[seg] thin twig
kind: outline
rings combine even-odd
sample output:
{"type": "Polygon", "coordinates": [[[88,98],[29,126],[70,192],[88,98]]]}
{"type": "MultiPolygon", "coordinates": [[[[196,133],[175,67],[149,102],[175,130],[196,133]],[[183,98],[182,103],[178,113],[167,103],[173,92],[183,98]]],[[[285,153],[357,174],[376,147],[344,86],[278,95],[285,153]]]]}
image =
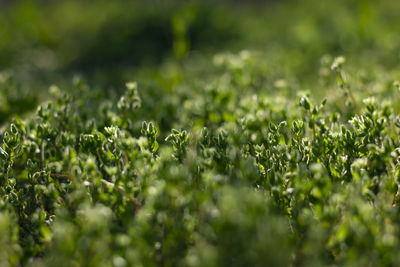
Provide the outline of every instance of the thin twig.
{"type": "Polygon", "coordinates": [[[64,179],[69,180],[70,178],[69,176],[65,174],[61,174],[51,173],[50,176],[51,178],[60,179],[64,179]]]}

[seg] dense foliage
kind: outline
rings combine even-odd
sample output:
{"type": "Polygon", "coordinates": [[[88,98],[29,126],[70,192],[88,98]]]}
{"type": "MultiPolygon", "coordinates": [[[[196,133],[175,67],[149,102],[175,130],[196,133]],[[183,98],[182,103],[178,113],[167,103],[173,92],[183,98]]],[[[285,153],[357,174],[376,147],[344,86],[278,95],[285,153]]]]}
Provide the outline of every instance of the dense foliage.
{"type": "MultiPolygon", "coordinates": [[[[114,61],[123,65],[137,57],[158,56],[136,51],[126,62],[119,58],[128,51],[109,50],[96,42],[97,38],[110,40],[114,48],[129,46],[142,34],[140,28],[135,34],[115,35],[110,21],[118,25],[139,20],[151,20],[158,16],[147,10],[133,19],[117,4],[110,4],[106,19],[88,24],[95,28],[77,50],[76,58],[65,56],[71,45],[51,41],[54,24],[46,26],[41,34],[30,36],[27,42],[2,44],[10,53],[0,53],[0,58],[9,56],[8,69],[0,74],[0,208],[0,266],[342,266],[400,266],[400,113],[400,76],[397,69],[399,56],[394,14],[399,6],[390,1],[383,0],[373,8],[372,1],[326,1],[327,7],[308,0],[301,6],[291,1],[272,5],[266,25],[274,25],[267,31],[256,29],[245,38],[254,45],[257,38],[269,40],[270,48],[217,53],[211,56],[192,53],[188,46],[196,43],[188,32],[201,33],[203,24],[209,31],[206,36],[214,36],[221,31],[233,36],[241,30],[230,31],[207,20],[201,9],[184,6],[178,15],[169,13],[153,22],[172,34],[169,50],[174,55],[158,65],[133,71],[135,80],[114,91],[100,81],[94,86],[77,76],[72,81],[50,86],[48,93],[26,85],[17,58],[21,43],[30,48],[23,51],[51,50],[60,69],[105,64],[114,61]],[[303,14],[312,6],[314,13],[304,19],[303,14]],[[49,44],[41,44],[42,36],[48,36],[49,44]],[[194,11],[191,24],[184,20],[194,11]],[[325,14],[334,10],[337,20],[325,14]],[[362,12],[352,17],[353,7],[362,12]],[[282,19],[286,11],[293,15],[282,19]],[[171,19],[171,28],[163,25],[171,19]]],[[[35,4],[30,2],[20,6],[22,13],[35,14],[35,4]]],[[[260,19],[244,16],[243,26],[260,25],[260,19]]],[[[59,4],[75,10],[76,2],[59,4]]],[[[12,22],[4,32],[13,34],[12,22]]],[[[86,16],[95,19],[96,9],[86,16]]],[[[116,65],[112,65],[101,75],[105,75],[116,65]]],[[[148,43],[137,44],[141,50],[148,43]]],[[[115,78],[113,73],[105,79],[115,78]]]]}
{"type": "MultiPolygon", "coordinates": [[[[261,93],[251,94],[261,83],[248,51],[237,55],[219,55],[214,60],[225,72],[193,91],[188,98],[185,88],[172,95],[181,106],[175,106],[179,115],[167,113],[170,100],[159,104],[164,112],[158,113],[143,99],[136,83],[127,83],[127,91],[118,99],[105,99],[100,91],[96,93],[77,78],[68,94],[53,85],[49,90],[54,99],[40,106],[35,115],[24,121],[16,119],[3,131],[1,154],[1,222],[2,262],[13,265],[17,262],[54,265],[124,266],[129,265],[252,265],[369,264],[399,264],[398,223],[400,156],[398,135],[400,124],[396,105],[379,101],[373,96],[357,103],[345,78],[344,58],[337,58],[332,64],[331,76],[336,77],[347,103],[341,112],[333,112],[326,107],[331,102],[314,103],[305,94],[296,103],[283,99],[273,99],[261,93]],[[154,114],[158,121],[165,121],[164,127],[183,126],[168,133],[154,122],[141,120],[142,113],[154,114]],[[169,115],[177,120],[169,123],[169,115]]],[[[396,81],[385,89],[397,95],[399,85],[396,81]]]]}

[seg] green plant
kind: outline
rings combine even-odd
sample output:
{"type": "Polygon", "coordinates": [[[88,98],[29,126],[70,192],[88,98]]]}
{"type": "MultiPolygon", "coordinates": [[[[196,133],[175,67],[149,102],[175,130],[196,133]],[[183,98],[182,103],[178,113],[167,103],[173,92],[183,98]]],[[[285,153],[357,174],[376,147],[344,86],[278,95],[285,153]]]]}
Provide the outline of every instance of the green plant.
{"type": "MultiPolygon", "coordinates": [[[[373,29],[369,21],[352,15],[353,8],[370,10],[370,1],[327,1],[328,7],[308,0],[289,12],[296,18],[315,3],[315,13],[299,20],[297,26],[287,25],[288,38],[279,34],[292,19],[277,21],[269,36],[282,47],[271,46],[271,51],[222,52],[212,57],[192,57],[188,44],[191,17],[177,17],[170,23],[175,24],[177,63],[173,60],[138,76],[138,82],[127,82],[121,94],[106,91],[101,82],[94,87],[77,77],[73,82],[50,87],[48,98],[33,111],[38,101],[5,75],[0,84],[3,125],[0,132],[0,266],[11,266],[261,266],[369,266],[400,266],[399,216],[400,200],[400,130],[398,71],[381,65],[397,47],[391,26],[382,20],[382,30],[373,29]],[[365,60],[362,52],[352,53],[359,42],[362,48],[381,48],[373,54],[368,49],[368,65],[360,64],[365,60]],[[347,48],[348,59],[321,54],[340,51],[341,46],[347,48]],[[323,15],[336,10],[337,21],[323,15]],[[319,74],[306,75],[319,64],[319,74]],[[353,32],[359,40],[352,40],[353,32]]],[[[377,22],[382,14],[395,18],[396,5],[383,0],[372,14],[370,19],[377,22]]],[[[273,11],[279,13],[290,1],[274,6],[273,11]]]]}

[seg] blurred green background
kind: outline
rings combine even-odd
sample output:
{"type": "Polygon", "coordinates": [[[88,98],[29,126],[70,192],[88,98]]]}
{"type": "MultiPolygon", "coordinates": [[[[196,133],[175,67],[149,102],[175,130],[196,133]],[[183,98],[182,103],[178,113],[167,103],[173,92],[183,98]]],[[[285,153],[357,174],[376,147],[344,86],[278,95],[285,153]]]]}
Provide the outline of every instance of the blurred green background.
{"type": "Polygon", "coordinates": [[[198,77],[218,74],[218,69],[211,63],[215,53],[237,53],[243,50],[255,51],[258,69],[263,69],[270,82],[258,90],[272,90],[277,88],[288,97],[300,90],[309,90],[317,96],[326,96],[327,91],[323,89],[320,80],[326,76],[326,62],[330,62],[332,57],[345,55],[349,66],[360,79],[371,79],[379,73],[399,77],[400,41],[399,29],[400,21],[400,2],[391,0],[343,0],[207,1],[124,1],[120,0],[110,1],[59,1],[0,1],[0,123],[4,122],[11,116],[31,110],[39,102],[46,98],[49,85],[56,84],[67,90],[74,76],[83,77],[92,88],[101,88],[107,94],[118,94],[123,90],[125,81],[136,80],[146,88],[144,94],[155,95],[162,93],[171,93],[171,88],[198,77]]]}

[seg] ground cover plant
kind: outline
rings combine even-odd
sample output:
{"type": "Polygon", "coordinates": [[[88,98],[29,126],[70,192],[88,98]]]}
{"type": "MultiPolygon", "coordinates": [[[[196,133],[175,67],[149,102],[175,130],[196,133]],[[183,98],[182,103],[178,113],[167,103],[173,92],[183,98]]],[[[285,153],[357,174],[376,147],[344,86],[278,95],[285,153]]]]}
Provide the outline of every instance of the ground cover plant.
{"type": "MultiPolygon", "coordinates": [[[[400,138],[400,77],[397,63],[399,56],[395,43],[372,39],[378,35],[388,41],[396,38],[392,23],[382,19],[398,7],[390,1],[383,1],[373,9],[370,1],[326,1],[339,17],[348,19],[347,24],[341,20],[337,25],[324,17],[326,8],[316,5],[311,18],[300,20],[302,15],[315,1],[304,1],[304,6],[294,4],[292,21],[302,21],[304,26],[289,28],[297,33],[275,41],[281,48],[215,52],[205,55],[191,54],[190,50],[177,50],[160,64],[135,71],[132,79],[113,92],[103,82],[93,85],[78,76],[59,85],[52,85],[40,96],[32,93],[11,64],[0,76],[0,123],[0,266],[325,266],[396,266],[400,264],[400,216],[400,138]],[[355,7],[368,10],[383,27],[368,34],[363,30],[369,22],[347,15],[355,7]],[[332,23],[332,34],[344,38],[338,41],[321,32],[321,40],[312,35],[332,23]],[[345,48],[351,32],[356,32],[359,39],[345,48]],[[313,44],[300,33],[308,33],[313,44]],[[374,48],[379,50],[365,58],[374,48]]],[[[281,18],[264,37],[274,39],[287,23],[281,18]]],[[[275,6],[270,18],[275,19],[294,2],[289,1],[275,6]]],[[[248,16],[245,25],[255,25],[260,22],[248,16]]],[[[176,42],[187,40],[183,32],[176,42]]]]}
{"type": "MultiPolygon", "coordinates": [[[[214,60],[224,68],[225,75],[209,82],[209,87],[199,87],[198,95],[190,98],[178,92],[174,95],[182,105],[174,123],[165,122],[165,128],[181,124],[182,128],[160,129],[158,123],[140,120],[142,112],[152,112],[140,96],[140,86],[133,82],[127,83],[125,94],[118,99],[104,99],[101,91],[95,93],[78,79],[67,94],[55,86],[51,87],[52,100],[40,106],[31,118],[24,120],[15,119],[3,130],[1,154],[1,220],[3,264],[29,263],[35,265],[178,265],[251,265],[369,264],[396,265],[398,261],[398,216],[399,134],[400,118],[396,113],[397,105],[379,101],[373,96],[356,103],[344,78],[343,57],[332,61],[332,76],[336,76],[351,109],[343,107],[342,113],[329,111],[330,102],[313,103],[306,94],[296,102],[272,99],[262,93],[242,95],[241,89],[252,90],[254,80],[247,77],[252,70],[250,53],[244,52],[238,55],[220,55],[214,60]],[[231,62],[239,63],[232,69],[231,62]]],[[[398,81],[384,88],[394,94],[399,94],[398,81]]],[[[158,116],[171,116],[165,113],[158,116]]]]}

